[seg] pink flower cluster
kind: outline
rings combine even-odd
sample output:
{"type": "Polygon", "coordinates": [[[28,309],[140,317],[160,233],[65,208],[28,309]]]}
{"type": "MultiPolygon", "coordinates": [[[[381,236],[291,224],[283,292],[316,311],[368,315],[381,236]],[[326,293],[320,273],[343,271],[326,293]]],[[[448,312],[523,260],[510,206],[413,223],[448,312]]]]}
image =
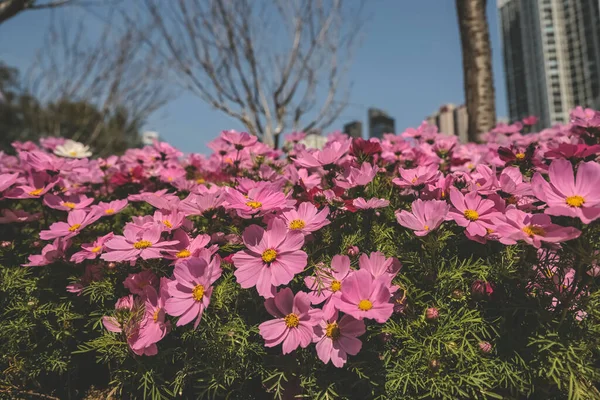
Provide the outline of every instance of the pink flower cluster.
{"type": "Polygon", "coordinates": [[[382,139],[351,139],[340,133],[331,134],[322,150],[305,147],[300,132],[289,136],[284,152],[268,147],[249,134],[226,130],[209,144],[212,155],[184,154],[164,142],[126,151],[124,155],[100,159],[61,158],[51,152],[60,139],[45,138],[41,145],[15,142],[16,156],[0,153],[0,224],[36,223],[40,239],[47,242],[38,254],[31,254],[25,266],[44,266],[59,262],[81,265],[81,279],[68,285],[68,291],[80,295],[91,282],[102,279],[106,270],[115,268],[131,270],[122,287],[130,293],[116,301],[115,312],[102,318],[107,331],[122,334],[135,355],[157,354],[157,344],[176,326],[199,325],[223,272],[229,268],[241,288],[256,290],[271,318],[258,326],[267,347],[281,346],[284,354],[314,342],[318,358],[339,368],[360,351],[367,322],[383,324],[393,315],[400,262],[372,248],[362,254],[354,242],[341,254],[308,251],[325,229],[334,236],[337,229],[354,229],[345,222],[361,220],[363,224],[384,215],[395,216],[397,232],[423,238],[448,230],[479,243],[496,242],[509,246],[519,244],[551,252],[581,235],[582,230],[600,218],[600,146],[595,135],[600,127],[600,113],[579,108],[573,111],[571,124],[526,134],[521,131],[537,122],[534,116],[512,125],[501,125],[482,136],[485,144],[464,144],[424,123],[399,135],[385,134],[382,139]]]}

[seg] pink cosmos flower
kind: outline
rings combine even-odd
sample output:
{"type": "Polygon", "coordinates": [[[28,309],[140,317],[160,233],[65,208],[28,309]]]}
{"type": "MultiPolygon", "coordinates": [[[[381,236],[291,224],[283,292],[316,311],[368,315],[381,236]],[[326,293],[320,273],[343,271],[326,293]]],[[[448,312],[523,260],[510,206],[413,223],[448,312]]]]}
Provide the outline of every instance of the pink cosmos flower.
{"type": "Polygon", "coordinates": [[[415,235],[420,236],[424,236],[439,227],[446,218],[450,206],[444,201],[435,200],[425,201],[418,199],[411,204],[412,212],[404,211],[406,210],[396,211],[396,218],[399,224],[415,231],[415,235]]]}
{"type": "Polygon", "coordinates": [[[188,229],[192,227],[190,221],[185,218],[185,214],[181,212],[178,212],[176,208],[169,210],[158,210],[154,212],[153,218],[155,223],[162,226],[164,231],[170,232],[179,228],[183,226],[188,229]]]}
{"type": "Polygon", "coordinates": [[[531,115],[522,119],[522,123],[527,126],[531,126],[535,125],[538,121],[538,119],[535,115],[531,115]]]}
{"type": "Polygon", "coordinates": [[[400,261],[394,257],[386,258],[385,255],[378,251],[376,252],[372,252],[370,255],[362,254],[359,259],[359,266],[361,270],[367,270],[373,278],[383,282],[386,287],[393,293],[397,290],[397,287],[392,286],[392,281],[396,276],[402,267],[400,261]]]}
{"type": "Polygon", "coordinates": [[[537,172],[532,179],[532,187],[534,195],[540,200],[544,201],[549,206],[545,210],[546,215],[579,217],[583,223],[588,224],[600,217],[600,164],[593,162],[585,162],[578,165],[576,179],[574,175],[572,165],[568,160],[558,159],[552,162],[549,168],[549,183],[537,172]]]}
{"type": "Polygon", "coordinates": [[[346,189],[358,186],[363,186],[368,184],[372,182],[379,170],[378,166],[367,162],[363,162],[359,169],[352,166],[348,167],[344,174],[344,179],[336,179],[336,183],[337,185],[346,189]]]}
{"type": "Polygon", "coordinates": [[[20,223],[33,221],[37,220],[41,217],[42,213],[37,213],[31,214],[25,211],[21,210],[14,210],[4,209],[1,210],[2,216],[0,216],[0,224],[16,223],[20,223]]]}
{"type": "Polygon", "coordinates": [[[144,292],[145,297],[144,306],[144,315],[140,324],[138,335],[134,350],[145,348],[150,346],[160,341],[167,334],[170,329],[170,322],[165,320],[165,305],[166,301],[169,297],[167,290],[168,279],[163,277],[160,281],[160,294],[157,294],[156,289],[152,286],[145,287],[144,292]]]}
{"type": "Polygon", "coordinates": [[[495,204],[492,200],[483,199],[475,192],[470,192],[465,196],[457,189],[451,189],[450,194],[450,198],[451,202],[454,207],[448,212],[448,217],[454,220],[460,226],[465,227],[469,235],[476,236],[485,236],[487,232],[492,226],[492,220],[498,214],[494,208],[495,204]]]}
{"type": "Polygon", "coordinates": [[[145,289],[149,286],[155,286],[158,282],[158,277],[150,270],[144,270],[139,273],[131,274],[124,280],[123,284],[132,294],[142,296],[145,294],[145,289]]]}
{"type": "Polygon", "coordinates": [[[351,141],[340,142],[340,141],[328,142],[322,150],[313,152],[303,151],[299,152],[294,160],[297,165],[309,168],[320,167],[333,164],[340,160],[348,151],[351,145],[351,141]]]}
{"type": "Polygon", "coordinates": [[[564,158],[576,161],[595,155],[600,153],[600,145],[573,144],[569,143],[561,143],[556,147],[551,148],[543,154],[545,158],[564,158]]]}
{"type": "Polygon", "coordinates": [[[67,222],[56,222],[51,225],[49,230],[44,230],[40,232],[40,238],[43,240],[49,240],[61,237],[68,238],[75,236],[81,232],[86,227],[96,221],[100,217],[92,213],[87,213],[82,210],[74,210],[69,212],[67,218],[67,222]]]}
{"type": "Polygon", "coordinates": [[[134,261],[139,257],[146,259],[158,258],[162,257],[161,251],[169,250],[171,246],[177,244],[177,241],[167,241],[161,242],[161,238],[162,228],[156,224],[146,229],[138,229],[128,224],[124,230],[124,236],[116,236],[109,240],[105,243],[106,253],[102,254],[101,258],[106,261],[134,261]]]}
{"type": "Polygon", "coordinates": [[[571,111],[570,115],[571,123],[577,126],[584,128],[595,128],[600,127],[600,113],[590,108],[583,109],[580,105],[571,111]]]}
{"type": "Polygon", "coordinates": [[[582,232],[572,227],[564,227],[552,223],[549,215],[543,214],[528,214],[520,210],[514,209],[508,209],[504,214],[495,219],[496,225],[495,233],[499,236],[499,241],[504,244],[509,245],[516,244],[520,239],[537,248],[541,247],[542,242],[555,243],[559,243],[579,237],[582,232]]]}
{"type": "Polygon", "coordinates": [[[63,238],[57,238],[51,243],[46,245],[42,250],[41,255],[32,255],[28,256],[29,263],[22,265],[25,266],[43,266],[48,265],[61,258],[64,254],[67,248],[70,246],[71,242],[70,240],[63,238]]]}
{"type": "MultiPolygon", "coordinates": [[[[115,305],[115,309],[117,312],[120,310],[132,311],[139,307],[139,302],[134,299],[133,295],[128,295],[118,299],[115,305]]],[[[102,322],[104,326],[109,332],[118,333],[122,332],[123,327],[118,318],[110,316],[102,316],[102,322]]]]}
{"type": "MultiPolygon", "coordinates": [[[[205,234],[198,235],[192,240],[185,231],[179,229],[173,233],[173,239],[178,241],[179,243],[173,247],[173,249],[169,250],[165,256],[165,258],[173,259],[177,263],[191,257],[199,257],[202,250],[209,250],[205,248],[210,242],[210,237],[205,234]]],[[[210,252],[213,253],[218,249],[212,246],[210,252]]]]}
{"type": "Polygon", "coordinates": [[[15,174],[0,174],[0,193],[7,189],[11,186],[17,182],[17,179],[19,175],[18,173],[13,173],[15,174]]]}
{"type": "Polygon", "coordinates": [[[12,199],[25,199],[40,198],[55,186],[58,181],[57,177],[52,178],[44,172],[33,173],[28,179],[26,184],[13,187],[4,193],[4,197],[12,199]]]}
{"type": "MultiPolygon", "coordinates": [[[[198,325],[204,311],[209,305],[213,288],[211,285],[220,277],[222,272],[221,268],[212,264],[208,264],[205,259],[193,257],[185,260],[175,266],[173,273],[175,279],[171,281],[167,284],[167,290],[169,297],[165,303],[165,311],[170,315],[176,316],[180,317],[176,325],[181,326],[189,323],[195,319],[194,330],[198,325]]],[[[220,258],[217,257],[220,264],[220,258]]]]}
{"type": "Polygon", "coordinates": [[[223,140],[232,145],[238,150],[242,150],[253,145],[257,142],[258,138],[247,133],[248,132],[243,132],[239,133],[234,130],[230,130],[228,131],[222,131],[220,136],[223,140]]]}
{"type": "Polygon", "coordinates": [[[73,195],[65,197],[64,199],[59,196],[49,193],[44,196],[43,204],[47,206],[54,209],[65,211],[78,210],[82,210],[86,211],[88,208],[88,206],[94,202],[94,198],[89,198],[84,195],[73,195]]]}
{"type": "Polygon", "coordinates": [[[336,255],[332,258],[330,270],[316,269],[316,276],[309,276],[304,279],[305,285],[312,291],[308,294],[313,304],[325,303],[322,308],[323,312],[323,318],[327,319],[332,317],[336,310],[335,304],[337,299],[341,296],[341,289],[344,281],[349,275],[353,271],[350,267],[350,260],[348,256],[342,255],[336,255]]]}
{"type": "Polygon", "coordinates": [[[414,189],[418,187],[433,183],[443,176],[436,165],[429,165],[427,166],[420,166],[416,168],[408,169],[400,168],[399,171],[400,177],[394,178],[391,182],[402,188],[412,188],[414,189]]]}
{"type": "Polygon", "coordinates": [[[100,202],[99,204],[92,206],[92,212],[101,216],[108,216],[113,215],[123,210],[128,204],[127,199],[118,200],[112,201],[108,203],[104,202],[100,202]]]}
{"type": "Polygon", "coordinates": [[[389,288],[380,280],[374,278],[368,270],[363,269],[354,272],[344,280],[344,284],[341,290],[342,294],[337,302],[337,306],[339,310],[357,319],[362,320],[363,318],[374,319],[381,324],[385,322],[392,316],[394,305],[390,302],[391,294],[389,288]]]}
{"type": "Polygon", "coordinates": [[[115,235],[111,232],[108,234],[98,238],[92,243],[86,243],[81,245],[82,250],[73,254],[70,259],[70,261],[76,263],[80,263],[87,259],[87,260],[96,259],[103,252],[104,248],[104,243],[115,235]]]}
{"type": "Polygon", "coordinates": [[[216,209],[222,206],[224,202],[224,197],[221,192],[217,193],[213,193],[191,194],[179,204],[179,210],[187,216],[196,215],[202,215],[206,212],[216,209]]]}
{"type": "Polygon", "coordinates": [[[304,236],[301,232],[288,230],[282,220],[277,219],[272,222],[271,228],[267,231],[257,225],[250,225],[243,233],[243,241],[248,249],[235,253],[232,257],[236,270],[234,274],[242,288],[248,288],[256,286],[258,293],[265,298],[273,297],[275,287],[289,283],[295,275],[303,271],[307,263],[307,254],[300,249],[304,243],[304,236]]]}
{"type": "Polygon", "coordinates": [[[317,343],[316,346],[317,355],[322,362],[326,364],[331,361],[334,366],[341,368],[346,363],[348,355],[357,355],[362,346],[362,342],[356,337],[363,335],[366,331],[366,329],[364,321],[355,319],[349,315],[344,315],[338,322],[338,313],[336,312],[333,317],[324,319],[314,328],[314,336],[313,341],[317,343]]]}
{"type": "Polygon", "coordinates": [[[384,199],[373,198],[366,200],[360,197],[353,200],[353,205],[358,209],[370,209],[383,208],[388,207],[390,203],[388,200],[384,199]]]}
{"type": "Polygon", "coordinates": [[[287,354],[299,347],[305,348],[312,342],[313,336],[313,328],[318,322],[315,320],[320,313],[316,310],[312,310],[310,306],[310,300],[307,294],[303,292],[299,292],[295,296],[290,288],[284,288],[277,293],[274,298],[265,300],[265,308],[275,319],[264,322],[259,325],[259,331],[261,335],[265,340],[265,347],[273,347],[283,343],[282,348],[283,354],[287,354]]]}
{"type": "Polygon", "coordinates": [[[245,218],[252,218],[253,216],[262,215],[270,211],[283,210],[292,206],[295,204],[295,200],[288,200],[288,197],[282,191],[275,191],[270,188],[266,187],[259,187],[249,190],[247,197],[235,189],[227,188],[226,195],[227,207],[235,210],[240,217],[245,218]]]}
{"type": "Polygon", "coordinates": [[[331,223],[327,218],[329,212],[329,208],[325,207],[320,211],[311,202],[304,202],[299,205],[297,210],[293,209],[282,213],[281,217],[285,223],[289,230],[301,232],[306,235],[312,232],[314,232],[331,223]]]}

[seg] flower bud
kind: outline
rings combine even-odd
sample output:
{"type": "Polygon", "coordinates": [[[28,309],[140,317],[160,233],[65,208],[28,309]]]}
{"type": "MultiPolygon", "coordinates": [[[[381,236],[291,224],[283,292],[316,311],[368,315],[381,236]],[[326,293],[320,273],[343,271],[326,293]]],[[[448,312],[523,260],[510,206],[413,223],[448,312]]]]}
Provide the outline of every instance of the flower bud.
{"type": "Polygon", "coordinates": [[[486,341],[482,341],[480,342],[479,343],[479,347],[482,353],[487,354],[489,354],[490,353],[492,349],[492,345],[488,342],[486,341]]]}
{"type": "Polygon", "coordinates": [[[438,319],[439,316],[439,312],[437,308],[433,307],[429,307],[428,309],[427,307],[426,313],[425,315],[427,320],[432,321],[438,319]]]}
{"type": "Polygon", "coordinates": [[[477,299],[481,299],[488,298],[492,295],[494,291],[494,287],[492,283],[479,280],[475,280],[471,286],[471,292],[473,297],[477,299]]]}
{"type": "Polygon", "coordinates": [[[435,359],[431,360],[430,359],[429,365],[430,369],[434,371],[438,371],[441,365],[441,362],[435,359]]]}
{"type": "Polygon", "coordinates": [[[463,291],[459,289],[456,289],[452,292],[451,297],[454,299],[459,300],[463,298],[464,297],[464,293],[463,291]]]}
{"type": "Polygon", "coordinates": [[[7,248],[11,246],[12,244],[12,242],[8,241],[3,241],[1,242],[0,243],[0,247],[5,248],[7,248]]]}
{"type": "Polygon", "coordinates": [[[349,246],[347,249],[347,254],[350,256],[355,256],[359,254],[359,248],[356,246],[349,246]]]}

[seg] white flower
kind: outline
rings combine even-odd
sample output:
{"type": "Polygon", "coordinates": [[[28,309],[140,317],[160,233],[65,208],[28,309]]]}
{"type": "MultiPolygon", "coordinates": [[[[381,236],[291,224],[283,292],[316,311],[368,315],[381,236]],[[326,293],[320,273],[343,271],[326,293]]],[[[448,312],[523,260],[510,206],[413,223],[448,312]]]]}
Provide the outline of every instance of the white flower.
{"type": "Polygon", "coordinates": [[[298,142],[305,145],[307,149],[315,149],[322,150],[325,145],[327,142],[327,138],[319,135],[313,134],[308,134],[305,138],[298,142]]]}
{"type": "Polygon", "coordinates": [[[56,146],[54,150],[54,154],[62,157],[75,158],[81,158],[90,157],[93,153],[89,151],[89,147],[79,142],[68,139],[61,145],[56,146]]]}

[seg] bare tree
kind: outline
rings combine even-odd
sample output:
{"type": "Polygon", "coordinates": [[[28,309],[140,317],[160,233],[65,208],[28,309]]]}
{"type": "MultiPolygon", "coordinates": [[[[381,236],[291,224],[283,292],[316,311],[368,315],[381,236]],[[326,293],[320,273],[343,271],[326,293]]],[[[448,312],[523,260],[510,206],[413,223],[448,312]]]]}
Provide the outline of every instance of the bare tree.
{"type": "Polygon", "coordinates": [[[486,15],[487,0],[456,0],[457,13],[461,40],[463,63],[465,99],[468,115],[468,136],[470,141],[477,141],[478,134],[488,131],[496,125],[495,94],[492,69],[491,49],[488,25],[486,15]]]}
{"type": "MultiPolygon", "coordinates": [[[[93,121],[80,121],[82,126],[88,127],[90,131],[81,131],[74,139],[89,143],[94,142],[104,131],[106,120],[125,115],[129,123],[139,126],[154,112],[165,104],[171,97],[172,93],[165,78],[167,70],[163,62],[153,53],[139,47],[140,40],[138,30],[127,26],[123,29],[116,28],[116,24],[107,24],[99,37],[92,39],[87,37],[84,23],[73,24],[62,18],[52,23],[43,45],[26,75],[26,91],[35,97],[42,104],[59,104],[63,102],[79,102],[94,106],[94,111],[89,114],[93,121]]],[[[45,126],[46,133],[61,136],[60,125],[54,129],[45,126]]],[[[84,119],[85,114],[78,117],[84,119]]]]}
{"type": "MultiPolygon", "coordinates": [[[[326,127],[334,121],[346,105],[350,87],[346,75],[362,24],[362,1],[319,0],[141,0],[141,11],[150,17],[155,29],[147,33],[146,42],[159,51],[172,67],[176,78],[183,86],[217,109],[242,122],[250,133],[257,135],[265,142],[277,146],[280,134],[286,129],[303,130],[326,127]]],[[[135,24],[135,19],[131,18],[130,23],[135,24]]]]}

